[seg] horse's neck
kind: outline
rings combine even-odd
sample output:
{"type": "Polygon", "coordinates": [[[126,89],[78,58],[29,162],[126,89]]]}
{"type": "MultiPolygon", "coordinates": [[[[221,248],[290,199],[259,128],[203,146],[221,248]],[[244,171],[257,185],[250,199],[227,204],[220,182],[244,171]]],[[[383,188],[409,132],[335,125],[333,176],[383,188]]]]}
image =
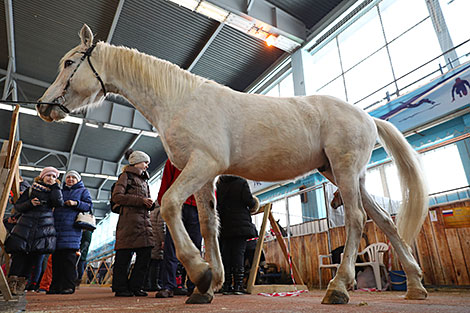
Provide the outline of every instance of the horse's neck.
{"type": "Polygon", "coordinates": [[[188,96],[206,80],[181,69],[170,63],[127,48],[113,46],[102,42],[100,45],[101,64],[103,64],[103,70],[106,74],[106,81],[109,86],[109,91],[119,94],[127,98],[143,116],[161,131],[165,125],[178,111],[182,110],[185,103],[184,98],[188,96]]]}

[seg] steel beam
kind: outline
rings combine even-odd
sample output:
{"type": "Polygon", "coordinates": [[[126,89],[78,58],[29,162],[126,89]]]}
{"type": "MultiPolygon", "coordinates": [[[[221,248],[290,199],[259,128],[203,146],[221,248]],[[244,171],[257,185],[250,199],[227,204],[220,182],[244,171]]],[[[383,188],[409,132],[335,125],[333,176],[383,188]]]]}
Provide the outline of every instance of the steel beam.
{"type": "Polygon", "coordinates": [[[218,34],[222,29],[224,25],[223,23],[219,23],[218,27],[207,41],[196,57],[194,59],[190,65],[187,70],[190,71],[191,71],[200,59],[211,44],[218,34]]]}

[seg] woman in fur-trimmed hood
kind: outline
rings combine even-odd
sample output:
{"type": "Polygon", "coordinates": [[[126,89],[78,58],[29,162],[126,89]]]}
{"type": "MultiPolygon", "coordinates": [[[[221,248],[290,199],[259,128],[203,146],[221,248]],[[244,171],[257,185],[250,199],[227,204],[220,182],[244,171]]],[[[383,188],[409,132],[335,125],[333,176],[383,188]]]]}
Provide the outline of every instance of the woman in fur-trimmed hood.
{"type": "Polygon", "coordinates": [[[60,188],[60,182],[57,178],[59,174],[58,170],[53,167],[45,167],[29,189],[25,190],[14,206],[15,210],[21,214],[18,221],[5,241],[5,247],[7,252],[12,254],[12,261],[9,274],[8,281],[12,294],[22,294],[26,284],[26,277],[29,277],[32,267],[43,254],[52,253],[56,247],[56,233],[54,225],[53,208],[59,207],[63,205],[63,200],[60,188]]]}

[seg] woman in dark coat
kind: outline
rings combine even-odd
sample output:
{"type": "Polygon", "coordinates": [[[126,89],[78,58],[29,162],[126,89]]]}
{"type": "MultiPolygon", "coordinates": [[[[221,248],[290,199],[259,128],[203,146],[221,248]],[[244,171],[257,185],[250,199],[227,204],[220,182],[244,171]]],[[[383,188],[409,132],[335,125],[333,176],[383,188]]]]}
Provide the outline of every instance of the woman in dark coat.
{"type": "Polygon", "coordinates": [[[30,276],[33,265],[37,263],[42,254],[48,254],[53,252],[56,247],[56,232],[54,226],[53,208],[63,206],[63,201],[58,179],[59,171],[52,167],[46,167],[41,172],[34,182],[30,189],[25,190],[14,206],[16,212],[21,213],[21,215],[5,242],[5,247],[7,252],[12,254],[12,260],[8,280],[9,287],[12,294],[17,295],[22,294],[26,285],[26,278],[30,276]]]}
{"type": "Polygon", "coordinates": [[[114,188],[112,196],[112,201],[120,206],[119,218],[116,230],[116,236],[115,247],[116,253],[113,272],[113,282],[112,289],[117,297],[147,296],[147,293],[142,290],[146,273],[148,269],[151,256],[151,252],[154,242],[149,211],[154,209],[154,203],[150,197],[150,191],[147,181],[149,177],[147,170],[151,158],[143,152],[128,150],[125,156],[129,161],[129,165],[125,166],[114,188]],[[136,259],[130,279],[128,279],[129,268],[132,256],[135,251],[136,259]]]}
{"type": "Polygon", "coordinates": [[[52,281],[49,289],[48,294],[70,294],[74,293],[77,279],[77,261],[78,257],[77,253],[80,248],[82,229],[73,225],[79,212],[90,212],[92,207],[92,200],[89,192],[81,180],[81,176],[78,172],[71,170],[66,173],[62,193],[63,194],[64,206],[59,207],[54,210],[54,218],[57,235],[57,240],[56,249],[52,256],[52,281]]]}
{"type": "Polygon", "coordinates": [[[254,212],[258,209],[259,205],[258,199],[252,195],[246,180],[240,177],[234,176],[220,176],[216,184],[217,206],[221,228],[219,238],[220,240],[222,259],[224,265],[225,279],[223,290],[224,294],[243,294],[244,260],[244,255],[246,247],[246,240],[257,236],[255,225],[252,223],[250,212],[254,212]],[[232,274],[233,276],[233,287],[232,284],[232,274]]]}

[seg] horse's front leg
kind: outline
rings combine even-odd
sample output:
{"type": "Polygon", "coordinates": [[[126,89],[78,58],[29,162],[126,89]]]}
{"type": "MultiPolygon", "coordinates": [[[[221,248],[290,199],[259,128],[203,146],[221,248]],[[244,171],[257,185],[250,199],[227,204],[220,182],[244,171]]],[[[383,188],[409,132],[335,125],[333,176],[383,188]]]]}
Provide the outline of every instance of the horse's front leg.
{"type": "Polygon", "coordinates": [[[192,303],[211,303],[213,296],[213,290],[211,290],[212,280],[212,272],[209,264],[202,259],[198,250],[190,238],[184,226],[181,216],[182,204],[187,198],[209,182],[212,182],[217,174],[217,164],[214,160],[202,153],[194,152],[182,172],[163,196],[161,206],[161,213],[168,227],[175,245],[176,255],[187,271],[188,275],[191,280],[197,287],[193,293],[203,295],[198,301],[192,303]]]}
{"type": "Polygon", "coordinates": [[[205,251],[205,258],[210,264],[212,271],[212,280],[211,285],[206,295],[200,295],[197,289],[188,299],[185,303],[204,303],[204,299],[209,296],[212,297],[215,290],[221,289],[224,279],[224,271],[220,254],[218,238],[218,228],[219,222],[216,209],[216,202],[214,196],[214,190],[213,181],[211,180],[195,194],[196,198],[199,215],[199,220],[201,229],[201,233],[204,239],[205,251]]]}

